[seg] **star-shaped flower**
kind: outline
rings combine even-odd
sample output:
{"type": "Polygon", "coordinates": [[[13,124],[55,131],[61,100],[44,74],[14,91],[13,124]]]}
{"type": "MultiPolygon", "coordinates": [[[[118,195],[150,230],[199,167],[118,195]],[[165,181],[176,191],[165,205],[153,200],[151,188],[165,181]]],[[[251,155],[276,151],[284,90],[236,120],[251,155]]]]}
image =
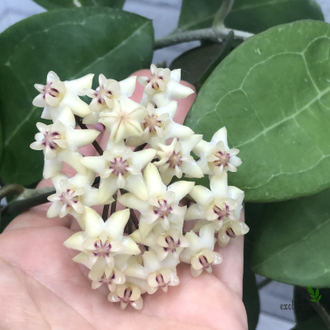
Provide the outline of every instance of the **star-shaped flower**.
{"type": "Polygon", "coordinates": [[[82,117],[90,113],[89,106],[78,97],[85,95],[84,89],[91,88],[92,84],[93,74],[89,74],[81,78],[75,80],[62,82],[56,73],[52,71],[50,71],[47,76],[47,85],[35,84],[35,88],[41,93],[33,99],[33,105],[37,107],[44,107],[44,110],[42,114],[42,118],[56,121],[62,109],[68,106],[72,111],[75,114],[82,117]]]}
{"type": "Polygon", "coordinates": [[[120,142],[129,137],[136,136],[141,136],[143,131],[141,125],[142,121],[145,116],[146,112],[145,108],[139,104],[127,98],[122,98],[120,102],[114,102],[114,107],[111,112],[105,111],[101,111],[99,122],[105,125],[105,126],[110,133],[110,140],[116,143],[120,142]]]}
{"type": "Polygon", "coordinates": [[[211,221],[217,231],[221,228],[223,221],[228,220],[238,220],[239,218],[242,207],[242,203],[244,196],[244,192],[236,187],[232,186],[228,187],[227,180],[227,172],[223,172],[219,175],[213,176],[210,181],[211,190],[208,189],[202,186],[196,186],[191,190],[190,195],[197,203],[192,205],[188,209],[185,220],[202,219],[201,224],[204,224],[211,221]]]}
{"type": "Polygon", "coordinates": [[[100,133],[96,130],[88,129],[84,130],[80,129],[75,129],[75,119],[69,107],[65,107],[61,112],[57,120],[54,124],[48,126],[42,123],[37,123],[37,127],[41,131],[35,135],[36,142],[32,143],[30,147],[36,150],[44,150],[45,159],[44,172],[44,178],[51,178],[59,172],[64,161],[74,168],[79,173],[85,175],[86,173],[86,169],[80,162],[82,155],[79,153],[78,148],[92,143],[100,133]]]}
{"type": "Polygon", "coordinates": [[[237,149],[229,149],[227,141],[227,131],[225,127],[221,127],[213,136],[210,142],[207,142],[203,140],[196,145],[193,150],[196,155],[200,157],[197,163],[200,167],[204,174],[214,175],[215,174],[219,174],[223,171],[227,171],[236,172],[238,167],[242,163],[240,158],[236,156],[240,151],[237,149]]]}
{"type": "Polygon", "coordinates": [[[141,200],[139,197],[129,193],[119,197],[118,201],[122,204],[130,208],[138,210],[141,214],[139,229],[142,237],[148,234],[155,225],[160,223],[165,230],[169,230],[170,223],[182,223],[184,215],[186,211],[186,207],[180,207],[179,204],[180,200],[188,194],[192,188],[194,184],[193,182],[183,181],[178,181],[167,187],[162,181],[159,173],[156,167],[150,163],[146,168],[144,172],[144,178],[147,186],[148,198],[147,200],[141,200]]]}
{"type": "Polygon", "coordinates": [[[157,105],[157,107],[161,107],[165,105],[173,99],[181,99],[186,97],[195,92],[190,88],[180,84],[181,70],[179,69],[171,71],[168,69],[157,68],[154,64],[151,64],[150,71],[151,69],[151,77],[139,77],[138,81],[141,85],[145,86],[145,91],[141,103],[146,106],[149,102],[157,105]]]}

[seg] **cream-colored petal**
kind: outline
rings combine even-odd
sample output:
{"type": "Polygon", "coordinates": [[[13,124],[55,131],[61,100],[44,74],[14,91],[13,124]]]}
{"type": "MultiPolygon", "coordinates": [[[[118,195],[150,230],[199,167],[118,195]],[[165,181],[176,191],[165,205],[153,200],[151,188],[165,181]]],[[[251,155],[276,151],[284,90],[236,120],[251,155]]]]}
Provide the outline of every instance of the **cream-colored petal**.
{"type": "Polygon", "coordinates": [[[79,147],[85,146],[92,143],[100,133],[99,131],[91,129],[84,129],[86,130],[80,129],[77,129],[73,130],[68,130],[67,133],[67,140],[69,141],[70,145],[75,147],[76,148],[81,148],[79,147]]]}
{"type": "Polygon", "coordinates": [[[109,238],[110,236],[112,240],[116,240],[121,241],[124,229],[129,218],[130,213],[131,212],[127,209],[119,211],[118,211],[112,214],[105,224],[105,230],[107,233],[109,238]]]}

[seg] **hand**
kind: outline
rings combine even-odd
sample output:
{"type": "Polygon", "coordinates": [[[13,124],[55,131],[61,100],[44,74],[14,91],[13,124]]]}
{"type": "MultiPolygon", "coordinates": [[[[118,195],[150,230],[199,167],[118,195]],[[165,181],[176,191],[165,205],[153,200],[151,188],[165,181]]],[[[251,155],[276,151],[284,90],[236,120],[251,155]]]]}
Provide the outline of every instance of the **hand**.
{"type": "MultiPolygon", "coordinates": [[[[243,253],[243,237],[238,237],[226,247],[217,250],[223,257],[223,263],[213,267],[212,275],[204,272],[196,279],[190,275],[189,264],[179,264],[178,271],[180,286],[170,287],[166,294],[159,290],[154,295],[143,295],[144,306],[140,312],[129,306],[123,312],[118,304],[110,303],[107,299],[108,290],[104,286],[97,290],[91,289],[91,282],[87,277],[88,269],[75,263],[70,259],[78,253],[63,246],[64,241],[79,229],[75,220],[71,217],[47,219],[46,214],[49,204],[35,207],[15,218],[0,236],[0,330],[39,330],[51,329],[55,330],[124,329],[134,330],[141,329],[171,329],[175,330],[230,329],[236,330],[247,329],[247,318],[242,299],[243,253]]],[[[176,120],[181,124],[195,97],[191,96],[180,101],[176,120]]],[[[89,155],[96,154],[92,146],[84,148],[83,153],[89,155]]],[[[134,96],[135,100],[141,98],[142,92],[139,88],[134,96]]],[[[50,185],[49,181],[43,180],[38,186],[50,185]]],[[[65,167],[66,174],[70,175],[70,169],[65,167]]],[[[144,70],[138,75],[149,75],[144,70]]],[[[240,220],[245,220],[242,212],[240,220]]],[[[101,144],[105,138],[100,136],[101,144]]]]}

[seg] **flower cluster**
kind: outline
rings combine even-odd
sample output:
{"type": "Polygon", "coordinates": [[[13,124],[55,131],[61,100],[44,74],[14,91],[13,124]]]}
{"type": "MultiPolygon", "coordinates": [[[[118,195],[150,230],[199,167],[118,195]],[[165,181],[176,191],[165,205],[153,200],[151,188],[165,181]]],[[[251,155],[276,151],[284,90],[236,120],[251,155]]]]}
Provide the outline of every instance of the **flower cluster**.
{"type": "Polygon", "coordinates": [[[99,87],[92,89],[92,73],[74,81],[63,81],[53,72],[49,72],[46,85],[34,85],[40,93],[32,102],[35,106],[44,108],[42,118],[52,120],[51,124],[36,123],[39,130],[30,148],[44,151],[44,177],[52,180],[56,193],[48,198],[52,203],[47,213],[48,217],[63,217],[69,214],[77,220],[82,229],[64,242],[65,246],[80,251],[72,260],[89,268],[89,274],[94,290],[104,284],[109,287],[108,301],[119,302],[123,310],[129,304],[139,310],[143,305],[142,294],[156,292],[159,288],[166,292],[169,286],[179,285],[176,267],[181,262],[190,264],[192,276],[199,276],[203,271],[212,272],[212,266],[221,263],[222,256],[214,250],[215,244],[225,246],[231,238],[248,233],[249,227],[239,220],[244,194],[240,189],[227,185],[227,171],[235,172],[242,161],[236,156],[239,151],[228,147],[226,127],[219,129],[208,143],[189,128],[173,121],[177,108],[177,99],[183,99],[194,91],[180,83],[180,70],[161,69],[151,64],[151,77],[138,77],[138,82],[146,87],[140,104],[130,98],[135,89],[136,77],[132,76],[120,82],[106,78],[102,73],[99,77],[99,87]],[[106,148],[99,156],[84,156],[78,149],[95,141],[100,132],[93,129],[78,129],[75,122],[81,122],[85,124],[103,124],[109,136],[106,148]],[[183,178],[200,178],[207,174],[210,179],[210,189],[183,178]],[[72,178],[61,173],[63,162],[68,164],[77,172],[72,178]],[[102,217],[93,209],[94,205],[105,205],[102,217]],[[190,232],[184,232],[184,222],[193,220],[190,232]],[[80,97],[86,95],[92,99],[87,105],[80,97]]]}

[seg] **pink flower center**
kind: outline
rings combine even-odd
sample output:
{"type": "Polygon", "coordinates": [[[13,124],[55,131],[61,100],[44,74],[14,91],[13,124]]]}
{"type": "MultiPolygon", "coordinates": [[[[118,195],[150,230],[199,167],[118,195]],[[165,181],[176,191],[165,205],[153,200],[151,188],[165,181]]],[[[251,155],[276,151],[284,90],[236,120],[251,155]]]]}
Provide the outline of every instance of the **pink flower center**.
{"type": "Polygon", "coordinates": [[[60,139],[61,137],[59,133],[57,132],[47,131],[43,133],[44,137],[41,143],[46,147],[48,146],[49,148],[53,150],[57,148],[58,146],[56,143],[56,141],[60,139]]]}
{"type": "Polygon", "coordinates": [[[94,92],[94,94],[97,99],[99,104],[105,105],[105,101],[104,98],[106,97],[110,99],[114,98],[113,97],[113,95],[111,91],[106,89],[105,87],[101,85],[99,88],[99,90],[94,92]]]}
{"type": "Polygon", "coordinates": [[[213,264],[211,263],[209,263],[207,258],[205,257],[207,256],[202,255],[200,256],[199,257],[199,261],[203,267],[204,268],[206,269],[207,268],[211,265],[213,264]]]}
{"type": "Polygon", "coordinates": [[[145,119],[142,125],[143,125],[144,129],[148,128],[149,132],[156,132],[156,127],[160,128],[161,127],[163,126],[162,121],[157,119],[159,117],[156,115],[148,115],[145,119]]]}
{"type": "Polygon", "coordinates": [[[121,157],[117,157],[112,160],[114,161],[110,161],[109,168],[110,169],[114,170],[113,171],[112,173],[116,175],[116,176],[123,175],[128,171],[129,166],[126,160],[122,160],[124,159],[121,157]]]}
{"type": "Polygon", "coordinates": [[[99,280],[100,283],[103,283],[107,285],[112,284],[114,279],[115,279],[115,273],[113,270],[109,277],[106,277],[105,273],[99,280]]]}
{"type": "Polygon", "coordinates": [[[62,203],[68,207],[72,205],[73,204],[78,203],[79,199],[79,196],[75,194],[75,190],[73,189],[68,189],[62,193],[59,198],[62,203]]]}
{"type": "Polygon", "coordinates": [[[236,235],[232,228],[230,227],[228,228],[227,228],[225,232],[226,232],[227,236],[229,236],[231,238],[235,238],[236,236],[236,235]]]}
{"type": "Polygon", "coordinates": [[[168,205],[167,201],[163,199],[159,199],[158,202],[158,204],[159,206],[154,207],[154,213],[159,216],[158,217],[163,219],[169,215],[173,209],[172,208],[170,205],[168,205]]]}
{"type": "Polygon", "coordinates": [[[130,288],[126,288],[128,289],[125,289],[123,297],[119,297],[123,302],[127,304],[132,302],[134,302],[130,300],[130,298],[132,294],[132,289],[130,288]]]}
{"type": "Polygon", "coordinates": [[[60,93],[58,90],[52,87],[51,88],[52,82],[51,82],[49,83],[44,86],[42,94],[44,99],[45,99],[46,95],[47,94],[48,94],[53,97],[59,97],[60,93]]]}
{"type": "Polygon", "coordinates": [[[223,203],[225,207],[221,208],[219,206],[215,205],[213,208],[214,213],[216,213],[218,217],[218,220],[223,220],[221,219],[226,217],[228,218],[230,214],[230,210],[229,206],[225,203],[223,203]]]}
{"type": "Polygon", "coordinates": [[[178,239],[177,243],[173,238],[173,237],[168,235],[168,236],[165,237],[165,240],[168,245],[167,247],[164,247],[164,249],[166,252],[169,251],[173,253],[177,251],[175,250],[180,247],[180,239],[178,239]]]}
{"type": "Polygon", "coordinates": [[[158,81],[159,80],[160,80],[164,81],[162,76],[153,75],[146,81],[149,83],[151,83],[152,88],[155,90],[159,90],[160,88],[158,81]]]}
{"type": "Polygon", "coordinates": [[[167,286],[169,282],[165,283],[163,275],[159,273],[157,273],[156,276],[156,282],[157,282],[159,287],[163,287],[167,286]]]}
{"type": "Polygon", "coordinates": [[[167,162],[167,164],[168,162],[170,167],[175,168],[177,166],[179,167],[182,163],[183,162],[181,153],[180,152],[176,153],[174,150],[173,152],[169,158],[167,162]]]}
{"type": "Polygon", "coordinates": [[[217,156],[217,160],[213,161],[214,165],[217,166],[228,166],[229,161],[230,163],[230,158],[231,158],[230,154],[226,152],[224,152],[218,151],[214,154],[216,158],[217,156]]]}
{"type": "Polygon", "coordinates": [[[100,240],[96,240],[98,241],[95,241],[94,246],[95,250],[93,252],[94,256],[99,257],[109,257],[110,252],[111,248],[111,244],[107,239],[104,243],[100,240]]]}

